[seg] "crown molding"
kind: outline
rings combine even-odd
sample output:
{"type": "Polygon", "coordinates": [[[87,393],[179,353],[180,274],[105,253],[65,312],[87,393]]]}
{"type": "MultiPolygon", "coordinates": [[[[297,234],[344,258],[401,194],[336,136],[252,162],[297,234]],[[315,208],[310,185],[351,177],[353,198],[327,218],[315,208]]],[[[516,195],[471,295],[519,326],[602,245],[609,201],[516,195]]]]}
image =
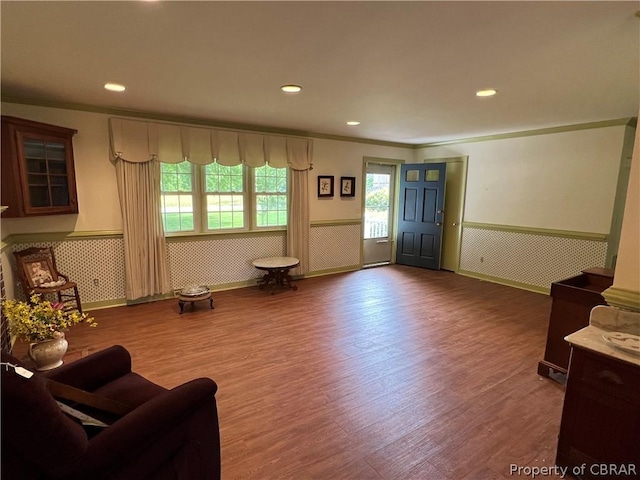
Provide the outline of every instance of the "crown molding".
{"type": "Polygon", "coordinates": [[[359,143],[402,148],[413,149],[414,145],[405,143],[385,141],[373,139],[335,135],[291,129],[278,128],[260,125],[238,123],[168,114],[164,114],[142,111],[109,107],[103,107],[86,104],[47,100],[38,98],[17,96],[3,93],[0,97],[2,102],[79,111],[142,119],[194,125],[252,132],[267,133],[279,135],[293,136],[359,143]]]}
{"type": "Polygon", "coordinates": [[[151,120],[190,124],[195,125],[255,132],[297,136],[311,138],[412,149],[417,149],[465,143],[470,143],[542,135],[616,126],[625,125],[635,128],[637,124],[637,117],[626,118],[530,130],[456,139],[420,144],[414,144],[355,137],[335,135],[291,129],[278,128],[260,125],[248,124],[183,116],[109,107],[103,107],[87,104],[49,100],[38,98],[7,94],[1,94],[0,98],[2,102],[81,111],[151,120]]]}
{"type": "Polygon", "coordinates": [[[490,135],[464,138],[445,141],[427,143],[413,146],[417,149],[467,143],[471,143],[535,136],[569,132],[576,131],[625,125],[635,128],[637,124],[637,117],[626,118],[601,121],[570,125],[559,126],[540,129],[529,130],[490,135]]]}

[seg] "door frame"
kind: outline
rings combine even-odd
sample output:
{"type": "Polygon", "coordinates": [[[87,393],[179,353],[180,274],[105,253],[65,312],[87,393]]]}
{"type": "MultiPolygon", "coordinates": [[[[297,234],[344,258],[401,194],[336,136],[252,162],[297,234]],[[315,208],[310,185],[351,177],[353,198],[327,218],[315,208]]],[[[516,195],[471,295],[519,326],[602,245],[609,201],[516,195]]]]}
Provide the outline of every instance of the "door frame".
{"type": "Polygon", "coordinates": [[[360,259],[360,268],[362,269],[364,265],[364,224],[366,185],[366,180],[367,166],[369,163],[394,166],[396,170],[394,177],[394,189],[395,193],[390,200],[390,207],[392,210],[392,222],[389,226],[389,241],[391,244],[391,253],[390,264],[395,264],[395,259],[396,241],[395,237],[397,228],[397,222],[398,214],[397,210],[400,175],[398,174],[399,166],[407,162],[407,160],[364,156],[362,166],[361,199],[361,224],[360,259]]]}
{"type": "MultiPolygon", "coordinates": [[[[397,168],[393,165],[368,162],[366,169],[366,175],[362,182],[365,189],[365,193],[368,193],[368,175],[373,174],[383,174],[389,176],[389,189],[388,206],[386,211],[387,231],[387,235],[383,238],[366,238],[366,234],[362,237],[363,251],[363,268],[382,265],[391,263],[393,242],[389,236],[389,231],[394,232],[390,225],[394,218],[395,190],[395,179],[397,168]]],[[[367,214],[366,209],[366,195],[365,197],[365,204],[363,229],[366,233],[366,218],[367,214]]]]}
{"type": "MultiPolygon", "coordinates": [[[[457,263],[454,273],[458,273],[460,269],[460,263],[462,243],[462,235],[464,216],[466,193],[467,183],[468,161],[469,156],[465,156],[447,157],[423,159],[423,163],[451,163],[462,162],[462,181],[460,186],[459,199],[460,208],[456,213],[457,219],[459,217],[460,227],[457,231],[454,248],[456,249],[457,263]]],[[[443,241],[441,249],[441,258],[446,247],[447,246],[443,241]]],[[[445,222],[447,215],[447,206],[445,202],[445,222]]]]}

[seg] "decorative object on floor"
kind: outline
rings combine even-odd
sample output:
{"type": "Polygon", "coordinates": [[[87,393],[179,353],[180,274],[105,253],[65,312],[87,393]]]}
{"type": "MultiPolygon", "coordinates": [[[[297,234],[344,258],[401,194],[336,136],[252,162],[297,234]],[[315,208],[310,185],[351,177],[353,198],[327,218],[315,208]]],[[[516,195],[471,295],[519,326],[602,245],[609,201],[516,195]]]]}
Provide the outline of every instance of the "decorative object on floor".
{"type": "Polygon", "coordinates": [[[68,343],[63,332],[54,332],[54,338],[38,342],[30,343],[28,351],[28,355],[35,362],[37,371],[44,371],[56,368],[63,364],[63,358],[67,351],[68,347],[68,343]]]}
{"type": "Polygon", "coordinates": [[[356,177],[341,177],[341,181],[340,196],[343,197],[355,197],[355,187],[356,177]]]}
{"type": "Polygon", "coordinates": [[[318,197],[334,197],[334,176],[318,176],[318,197]]]}
{"type": "Polygon", "coordinates": [[[69,277],[58,271],[52,247],[41,248],[33,247],[14,253],[18,275],[20,279],[25,296],[29,297],[34,293],[43,295],[56,294],[58,302],[64,304],[65,309],[76,309],[82,314],[82,308],[77,284],[69,280],[69,277]],[[70,289],[73,293],[64,293],[70,289]]]}
{"type": "Polygon", "coordinates": [[[162,479],[219,480],[221,475],[220,440],[216,400],[217,385],[209,378],[194,379],[169,390],[146,379],[132,370],[132,358],[123,346],[112,346],[46,373],[25,378],[18,359],[2,352],[1,391],[2,478],[75,479],[162,479]],[[77,422],[65,413],[56,401],[65,404],[66,411],[70,400],[75,414],[86,419],[77,422]],[[73,399],[65,392],[50,387],[51,381],[67,386],[79,394],[73,399]],[[126,405],[129,413],[117,414],[104,403],[126,405]],[[88,415],[109,426],[92,426],[88,415]]]}
{"type": "Polygon", "coordinates": [[[210,291],[208,287],[195,285],[188,285],[181,290],[178,297],[178,301],[181,315],[183,312],[184,306],[187,302],[191,303],[193,309],[195,305],[195,302],[209,300],[211,309],[214,309],[213,299],[210,291]]]}
{"type": "Polygon", "coordinates": [[[9,300],[2,301],[3,314],[7,317],[10,334],[24,341],[30,342],[29,355],[36,364],[38,370],[48,370],[62,365],[62,358],[66,352],[68,345],[63,332],[74,325],[84,321],[94,328],[98,324],[87,314],[72,310],[65,310],[63,303],[53,303],[41,299],[41,295],[33,294],[28,302],[9,300]]]}
{"type": "Polygon", "coordinates": [[[290,289],[297,290],[297,286],[291,283],[292,279],[289,274],[289,270],[299,265],[299,259],[294,257],[265,257],[253,261],[254,268],[268,272],[262,278],[258,280],[261,289],[267,286],[273,281],[273,287],[271,294],[275,294],[275,288],[279,286],[283,287],[285,282],[290,289]]]}

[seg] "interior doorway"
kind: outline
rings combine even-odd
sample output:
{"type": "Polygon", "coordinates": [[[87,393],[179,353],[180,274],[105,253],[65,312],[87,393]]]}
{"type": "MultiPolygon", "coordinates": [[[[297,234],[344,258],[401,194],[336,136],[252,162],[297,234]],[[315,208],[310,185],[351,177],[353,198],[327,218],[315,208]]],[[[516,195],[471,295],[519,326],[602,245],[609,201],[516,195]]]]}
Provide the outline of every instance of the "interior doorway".
{"type": "Polygon", "coordinates": [[[447,158],[429,159],[423,162],[428,163],[446,163],[446,178],[445,201],[443,221],[441,261],[441,269],[455,272],[459,270],[461,246],[462,226],[466,185],[468,156],[447,158]]]}
{"type": "Polygon", "coordinates": [[[393,250],[393,234],[394,230],[396,166],[392,164],[382,164],[367,162],[365,172],[364,203],[363,250],[363,266],[369,266],[382,265],[391,263],[393,250]]]}

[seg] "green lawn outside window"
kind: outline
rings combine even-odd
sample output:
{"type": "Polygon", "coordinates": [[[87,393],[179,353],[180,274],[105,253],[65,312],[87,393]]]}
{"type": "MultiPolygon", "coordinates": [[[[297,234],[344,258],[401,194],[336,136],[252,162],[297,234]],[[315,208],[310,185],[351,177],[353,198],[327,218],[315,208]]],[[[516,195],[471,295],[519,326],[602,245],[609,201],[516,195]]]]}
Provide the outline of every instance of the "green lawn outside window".
{"type": "Polygon", "coordinates": [[[185,161],[177,164],[161,163],[161,188],[162,202],[161,209],[164,228],[167,233],[247,229],[247,223],[258,228],[287,226],[287,168],[273,168],[267,165],[250,169],[244,165],[226,166],[214,163],[203,166],[195,165],[185,161]],[[253,195],[253,210],[247,213],[249,195],[253,195]],[[204,216],[202,222],[196,221],[196,216],[201,219],[199,212],[203,212],[204,216]],[[248,184],[253,187],[250,193],[247,188],[247,178],[252,180],[248,184]],[[202,228],[197,225],[204,222],[202,228]]]}

